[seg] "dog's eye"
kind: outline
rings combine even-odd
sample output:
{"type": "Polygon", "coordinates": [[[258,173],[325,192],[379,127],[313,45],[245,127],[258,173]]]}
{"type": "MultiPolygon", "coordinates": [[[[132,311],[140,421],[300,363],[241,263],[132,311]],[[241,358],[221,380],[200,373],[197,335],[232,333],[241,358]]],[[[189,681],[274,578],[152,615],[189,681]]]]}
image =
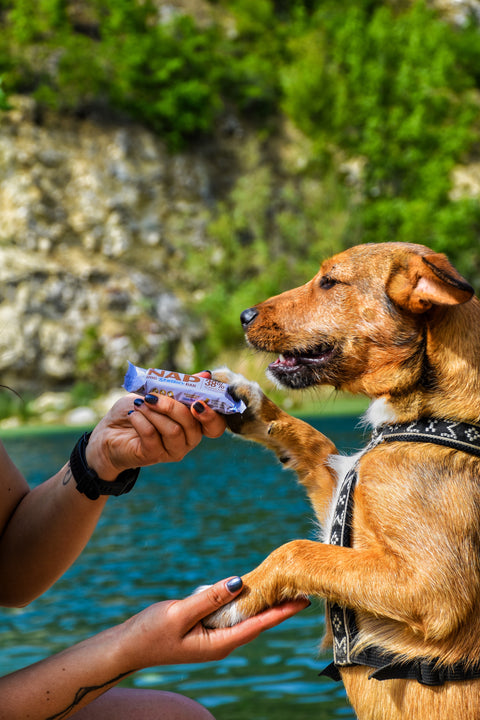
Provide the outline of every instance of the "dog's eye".
{"type": "Polygon", "coordinates": [[[337,282],[336,280],[328,276],[322,276],[320,280],[319,284],[322,289],[328,290],[332,288],[337,282]]]}

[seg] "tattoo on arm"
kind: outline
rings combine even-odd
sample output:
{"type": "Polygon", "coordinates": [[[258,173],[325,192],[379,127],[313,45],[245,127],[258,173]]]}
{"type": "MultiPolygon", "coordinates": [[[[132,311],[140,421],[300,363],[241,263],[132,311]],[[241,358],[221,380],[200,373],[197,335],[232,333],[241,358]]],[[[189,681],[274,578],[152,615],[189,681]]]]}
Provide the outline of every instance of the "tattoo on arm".
{"type": "Polygon", "coordinates": [[[65,473],[62,480],[62,484],[65,486],[69,483],[73,476],[71,471],[70,464],[69,464],[65,473]]]}
{"type": "Polygon", "coordinates": [[[77,707],[82,700],[90,693],[101,690],[108,689],[133,672],[133,670],[121,674],[114,678],[100,685],[83,687],[80,688],[75,695],[73,702],[63,710],[56,714],[48,717],[44,720],[62,720],[70,715],[74,711],[79,709],[77,707]]]}

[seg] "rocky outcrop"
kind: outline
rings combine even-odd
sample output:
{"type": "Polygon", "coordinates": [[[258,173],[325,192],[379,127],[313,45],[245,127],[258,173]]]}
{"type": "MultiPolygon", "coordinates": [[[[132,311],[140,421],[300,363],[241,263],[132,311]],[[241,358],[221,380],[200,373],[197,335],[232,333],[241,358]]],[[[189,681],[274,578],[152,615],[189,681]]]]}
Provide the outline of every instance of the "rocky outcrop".
{"type": "Polygon", "coordinates": [[[164,348],[167,358],[169,345],[172,362],[176,360],[174,353],[180,345],[187,345],[199,330],[188,325],[180,300],[159,285],[155,289],[147,276],[90,256],[76,249],[58,252],[55,258],[41,257],[40,253],[8,246],[0,248],[1,303],[0,308],[0,368],[3,381],[17,386],[20,378],[22,387],[37,389],[61,386],[82,379],[93,381],[101,379],[94,373],[102,373],[102,383],[116,382],[124,370],[127,358],[136,362],[149,364],[164,348]]]}
{"type": "Polygon", "coordinates": [[[188,292],[182,290],[182,260],[187,254],[201,252],[207,242],[206,227],[210,209],[231,184],[236,165],[229,139],[238,129],[236,123],[224,129],[224,147],[205,144],[192,153],[170,155],[161,141],[142,127],[128,123],[116,124],[103,118],[82,120],[52,116],[39,119],[34,101],[25,97],[11,98],[13,109],[0,117],[0,329],[0,367],[2,382],[24,385],[39,390],[63,387],[80,380],[91,381],[96,371],[103,373],[105,384],[119,382],[127,359],[148,365],[161,362],[169,366],[192,368],[192,343],[203,331],[200,321],[193,317],[193,304],[188,292]]]}

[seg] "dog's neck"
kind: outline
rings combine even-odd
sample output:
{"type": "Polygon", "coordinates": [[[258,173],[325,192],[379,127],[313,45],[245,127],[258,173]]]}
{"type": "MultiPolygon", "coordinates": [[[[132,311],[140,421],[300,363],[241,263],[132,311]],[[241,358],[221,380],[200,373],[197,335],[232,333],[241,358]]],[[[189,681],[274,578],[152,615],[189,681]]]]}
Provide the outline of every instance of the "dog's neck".
{"type": "Polygon", "coordinates": [[[418,376],[413,384],[398,392],[382,395],[374,399],[367,413],[367,422],[375,426],[389,422],[405,422],[423,416],[460,420],[475,423],[480,423],[480,302],[474,297],[470,302],[449,311],[441,317],[435,317],[426,327],[424,354],[422,369],[418,368],[418,376]],[[450,321],[449,316],[452,311],[457,315],[455,325],[450,321]]]}
{"type": "Polygon", "coordinates": [[[381,397],[372,401],[367,410],[364,417],[365,424],[374,428],[377,428],[385,424],[393,423],[398,421],[398,417],[394,407],[385,397],[381,397]]]}

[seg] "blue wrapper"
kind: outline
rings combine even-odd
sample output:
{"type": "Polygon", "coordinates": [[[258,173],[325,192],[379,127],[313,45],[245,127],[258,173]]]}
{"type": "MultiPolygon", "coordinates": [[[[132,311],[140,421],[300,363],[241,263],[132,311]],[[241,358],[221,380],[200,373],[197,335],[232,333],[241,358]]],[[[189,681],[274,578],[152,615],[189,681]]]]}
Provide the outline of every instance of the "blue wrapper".
{"type": "Polygon", "coordinates": [[[228,391],[228,385],[210,378],[205,378],[173,371],[149,368],[149,369],[140,368],[129,362],[123,385],[125,390],[142,395],[151,394],[166,395],[188,406],[200,400],[219,413],[226,414],[242,413],[247,408],[243,401],[232,398],[228,391]]]}

